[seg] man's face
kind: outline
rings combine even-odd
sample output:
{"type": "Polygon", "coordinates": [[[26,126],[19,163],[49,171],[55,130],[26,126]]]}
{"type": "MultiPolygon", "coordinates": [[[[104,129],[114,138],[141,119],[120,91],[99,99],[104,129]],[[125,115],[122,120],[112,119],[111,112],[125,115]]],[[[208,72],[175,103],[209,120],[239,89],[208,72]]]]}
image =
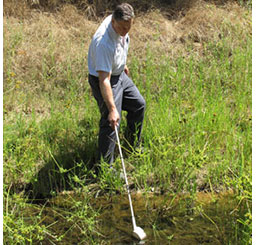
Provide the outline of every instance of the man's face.
{"type": "Polygon", "coordinates": [[[118,35],[119,34],[121,36],[125,36],[129,31],[131,28],[133,21],[133,19],[127,21],[121,20],[122,21],[117,21],[114,19],[112,19],[112,26],[118,35]]]}

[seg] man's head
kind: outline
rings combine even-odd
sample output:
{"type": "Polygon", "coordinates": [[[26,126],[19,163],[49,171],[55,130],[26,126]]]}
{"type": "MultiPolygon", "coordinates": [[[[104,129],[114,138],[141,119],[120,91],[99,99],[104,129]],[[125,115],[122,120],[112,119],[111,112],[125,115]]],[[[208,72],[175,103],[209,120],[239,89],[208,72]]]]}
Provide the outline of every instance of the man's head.
{"type": "Polygon", "coordinates": [[[134,11],[132,6],[130,4],[126,3],[121,3],[123,4],[118,5],[114,11],[112,17],[112,25],[115,31],[121,36],[125,36],[129,31],[133,22],[134,15],[134,11]]]}

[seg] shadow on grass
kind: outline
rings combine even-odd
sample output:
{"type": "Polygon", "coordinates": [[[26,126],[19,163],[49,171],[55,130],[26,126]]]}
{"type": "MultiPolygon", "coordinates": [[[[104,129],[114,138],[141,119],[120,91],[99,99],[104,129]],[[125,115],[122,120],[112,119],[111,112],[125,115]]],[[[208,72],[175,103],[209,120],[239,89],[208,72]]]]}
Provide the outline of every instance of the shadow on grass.
{"type": "Polygon", "coordinates": [[[97,157],[97,140],[93,137],[88,137],[86,122],[82,121],[80,124],[84,126],[84,131],[86,135],[80,134],[71,140],[66,139],[58,143],[57,149],[53,152],[49,151],[49,158],[44,165],[34,177],[32,181],[25,187],[25,193],[30,202],[41,202],[56,195],[56,194],[65,190],[71,190],[95,181],[95,176],[97,157]]]}

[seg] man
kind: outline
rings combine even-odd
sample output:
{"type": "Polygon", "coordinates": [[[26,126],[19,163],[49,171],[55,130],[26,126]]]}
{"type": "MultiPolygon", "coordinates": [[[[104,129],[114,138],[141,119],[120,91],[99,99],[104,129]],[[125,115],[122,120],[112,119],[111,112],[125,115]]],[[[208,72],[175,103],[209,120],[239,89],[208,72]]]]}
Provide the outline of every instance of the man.
{"type": "Polygon", "coordinates": [[[119,128],[121,121],[121,110],[127,111],[127,128],[130,136],[130,144],[134,146],[135,143],[140,141],[145,108],[145,101],[132,81],[128,76],[129,72],[126,62],[130,40],[128,33],[133,23],[134,13],[132,6],[126,3],[122,3],[116,7],[112,15],[108,16],[99,27],[93,37],[89,48],[88,57],[89,79],[89,83],[92,89],[93,94],[98,104],[101,114],[99,136],[98,141],[100,157],[110,164],[114,161],[114,151],[116,142],[115,125],[119,128]]]}

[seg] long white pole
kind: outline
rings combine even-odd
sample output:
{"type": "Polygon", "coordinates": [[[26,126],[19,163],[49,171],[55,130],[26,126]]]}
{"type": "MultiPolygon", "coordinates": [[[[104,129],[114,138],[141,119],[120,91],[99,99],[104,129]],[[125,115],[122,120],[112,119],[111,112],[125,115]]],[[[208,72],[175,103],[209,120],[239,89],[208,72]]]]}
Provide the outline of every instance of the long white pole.
{"type": "Polygon", "coordinates": [[[115,131],[117,139],[119,151],[120,153],[121,160],[124,173],[125,180],[126,184],[126,188],[127,190],[128,196],[130,207],[132,219],[133,228],[135,231],[136,225],[136,223],[133,209],[131,197],[129,187],[126,171],[124,163],[123,155],[122,152],[119,138],[118,131],[117,127],[115,125],[115,131]]]}

